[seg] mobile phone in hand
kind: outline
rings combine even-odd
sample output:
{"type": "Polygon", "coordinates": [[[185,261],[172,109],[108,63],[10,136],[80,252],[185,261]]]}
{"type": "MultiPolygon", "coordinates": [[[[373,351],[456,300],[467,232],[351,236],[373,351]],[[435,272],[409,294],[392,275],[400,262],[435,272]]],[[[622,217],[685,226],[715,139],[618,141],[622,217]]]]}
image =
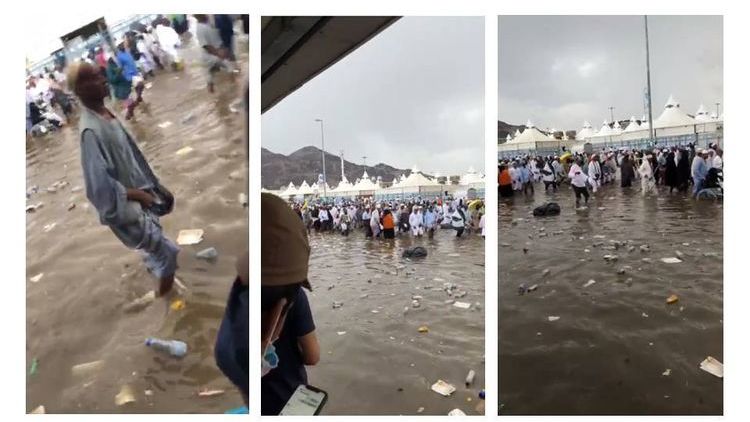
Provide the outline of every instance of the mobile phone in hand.
{"type": "Polygon", "coordinates": [[[299,385],[282,410],[279,415],[282,416],[313,416],[318,415],[327,401],[328,393],[318,388],[308,385],[299,385]]]}

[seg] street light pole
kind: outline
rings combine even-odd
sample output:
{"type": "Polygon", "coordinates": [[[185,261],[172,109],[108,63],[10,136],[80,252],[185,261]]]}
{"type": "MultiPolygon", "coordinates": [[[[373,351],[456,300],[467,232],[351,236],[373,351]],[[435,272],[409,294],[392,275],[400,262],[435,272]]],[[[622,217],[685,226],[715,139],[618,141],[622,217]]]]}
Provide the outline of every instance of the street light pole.
{"type": "Polygon", "coordinates": [[[718,119],[720,115],[719,110],[720,110],[719,108],[721,103],[719,102],[717,102],[715,103],[716,107],[716,113],[717,119],[718,119]]]}
{"type": "Polygon", "coordinates": [[[320,123],[321,136],[322,154],[323,177],[323,182],[324,198],[327,197],[327,193],[326,186],[327,182],[326,175],[325,149],[324,136],[323,119],[315,119],[315,121],[320,123]]]}
{"type": "Polygon", "coordinates": [[[644,15],[645,38],[646,44],[646,54],[647,76],[647,92],[649,127],[649,135],[651,144],[653,145],[655,141],[655,132],[653,120],[652,107],[651,83],[650,74],[650,57],[649,48],[648,25],[648,19],[646,15],[644,15]]]}
{"type": "Polygon", "coordinates": [[[614,123],[613,111],[615,107],[611,106],[609,108],[611,119],[611,123],[615,124],[614,123]]]}

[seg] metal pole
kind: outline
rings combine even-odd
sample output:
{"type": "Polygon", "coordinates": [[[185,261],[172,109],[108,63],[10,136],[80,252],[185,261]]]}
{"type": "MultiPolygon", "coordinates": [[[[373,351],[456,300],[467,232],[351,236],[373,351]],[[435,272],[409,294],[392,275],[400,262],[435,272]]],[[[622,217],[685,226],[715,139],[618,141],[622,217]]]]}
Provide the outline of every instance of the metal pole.
{"type": "Polygon", "coordinates": [[[609,109],[610,110],[611,122],[612,123],[614,124],[614,120],[613,113],[614,107],[612,106],[610,106],[609,109]]]}
{"type": "Polygon", "coordinates": [[[646,44],[646,54],[647,76],[647,96],[648,106],[649,128],[649,133],[650,141],[652,145],[655,141],[655,130],[653,121],[651,88],[650,69],[649,37],[648,36],[648,19],[646,15],[644,15],[645,36],[646,44]]]}
{"type": "Polygon", "coordinates": [[[716,113],[717,119],[718,119],[720,115],[719,111],[720,109],[719,110],[720,103],[718,102],[715,103],[716,107],[716,113]]]}
{"type": "Polygon", "coordinates": [[[323,182],[324,198],[327,197],[326,185],[327,181],[326,174],[325,151],[324,135],[323,120],[321,119],[316,119],[316,121],[320,123],[321,135],[322,155],[323,177],[323,182]]]}

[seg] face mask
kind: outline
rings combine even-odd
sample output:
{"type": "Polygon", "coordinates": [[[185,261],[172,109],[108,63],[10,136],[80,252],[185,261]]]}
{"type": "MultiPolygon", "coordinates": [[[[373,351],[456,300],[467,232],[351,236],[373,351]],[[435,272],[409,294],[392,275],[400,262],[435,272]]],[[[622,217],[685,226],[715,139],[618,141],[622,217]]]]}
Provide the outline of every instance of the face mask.
{"type": "Polygon", "coordinates": [[[279,358],[273,345],[274,344],[269,344],[266,348],[263,356],[261,369],[262,377],[268,374],[269,372],[277,367],[279,362],[279,358]]]}

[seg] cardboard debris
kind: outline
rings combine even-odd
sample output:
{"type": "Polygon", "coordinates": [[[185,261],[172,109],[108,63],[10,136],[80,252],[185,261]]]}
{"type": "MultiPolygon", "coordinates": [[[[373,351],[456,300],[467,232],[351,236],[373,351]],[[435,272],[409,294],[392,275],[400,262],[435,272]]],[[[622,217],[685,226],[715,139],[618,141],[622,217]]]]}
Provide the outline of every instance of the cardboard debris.
{"type": "Polygon", "coordinates": [[[700,369],[701,369],[711,374],[717,376],[715,377],[723,378],[723,364],[714,358],[709,355],[705,360],[700,363],[700,369]]]}
{"type": "Polygon", "coordinates": [[[192,245],[200,243],[203,239],[204,230],[200,229],[190,229],[186,230],[181,230],[178,234],[177,241],[178,245],[192,245]]]}
{"type": "Polygon", "coordinates": [[[118,406],[122,406],[127,404],[136,402],[136,400],[132,388],[128,385],[123,385],[119,393],[115,397],[115,404],[118,406]]]}
{"type": "Polygon", "coordinates": [[[442,380],[438,380],[436,383],[431,386],[431,390],[437,393],[447,397],[456,391],[456,388],[452,385],[442,380]]]}

